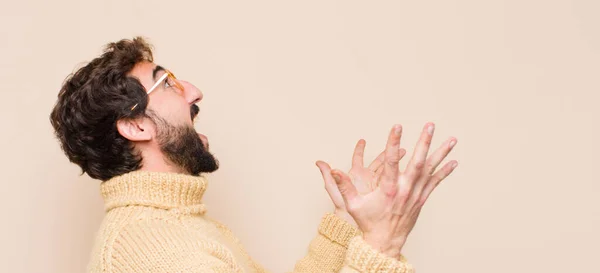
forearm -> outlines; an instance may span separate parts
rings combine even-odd
[[[364,240],[361,236],[357,236],[350,241],[347,252],[344,265],[339,272],[342,273],[357,273],[370,272],[393,273],[413,273],[414,269],[401,254],[398,259],[384,254],[378,251],[366,242]]]
[[[326,214],[323,218],[319,227],[317,236],[311,241],[307,255],[298,262],[295,267],[293,273],[335,272],[352,273],[372,272],[399,273],[410,273],[414,272],[411,265],[400,254],[400,259],[393,258],[380,252],[363,240],[362,235],[355,227],[344,220],[340,216],[332,214]]]
[[[299,273],[330,272],[336,272],[340,270],[344,264],[349,243],[359,232],[356,228],[341,218],[333,214],[328,213],[323,218],[319,227],[317,236],[311,241],[307,255],[298,262],[295,267],[293,273]]]

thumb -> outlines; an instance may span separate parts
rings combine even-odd
[[[316,164],[320,171],[324,179],[329,179],[333,180],[333,178],[330,173],[331,172],[331,168],[329,164],[323,161],[320,161],[320,160],[316,162]]]
[[[329,164],[323,161],[317,161],[316,164],[320,171],[322,175],[324,181],[326,185],[326,187],[335,185],[335,181],[331,174],[331,168]]]
[[[336,183],[334,179],[331,174],[331,168],[329,164],[323,161],[318,161],[317,160],[316,165],[319,169],[323,178],[325,186],[325,188],[330,195],[334,200],[333,196],[334,196],[337,189]],[[341,198],[340,201],[342,201]]]
[[[358,192],[356,188],[352,182],[350,177],[342,171],[336,170],[332,170],[331,174],[334,179],[339,190],[347,205],[358,196]]]

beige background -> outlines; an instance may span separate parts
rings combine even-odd
[[[98,182],[79,174],[78,168],[67,161],[52,134],[48,116],[62,81],[70,72],[99,54],[105,43],[142,34],[154,44],[156,61],[200,87],[205,93],[198,130],[208,135],[223,168],[212,176],[206,199],[210,214],[228,224],[237,233],[252,255],[274,273],[289,270],[305,251],[323,213],[332,209],[314,161],[320,158],[347,170],[355,140],[366,138],[369,157],[381,150],[390,126],[396,122],[405,125],[404,146],[412,150],[421,126],[428,121],[437,122],[436,146],[447,136],[456,136],[460,142],[452,157],[459,160],[460,167],[431,197],[404,252],[421,273],[446,272],[599,272],[600,218],[599,140],[600,2],[595,0],[552,1],[544,0],[480,1],[471,0],[381,1],[17,1],[3,1],[0,13],[0,97],[2,172],[0,243],[0,272],[83,272],[95,231],[103,214]]]

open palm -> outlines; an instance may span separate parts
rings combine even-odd
[[[379,179],[383,171],[382,167],[385,157],[385,151],[380,153],[377,158],[370,163],[368,167],[364,167],[364,153],[366,144],[366,140],[360,139],[356,145],[352,159],[352,167],[348,173],[353,183],[361,194],[365,194],[370,192],[377,188],[379,181]],[[324,179],[325,187],[330,197],[334,204],[336,214],[350,223],[354,224],[354,221],[348,213],[343,197],[336,184],[335,180],[331,174],[331,168],[329,164],[323,161],[317,161],[316,164],[319,168]]]
[[[439,167],[443,161],[454,147],[457,141],[454,137],[449,138],[437,149],[433,153],[429,153],[431,141],[434,133],[434,123],[427,123],[423,129],[416,147],[408,164],[402,173],[399,168],[399,162],[407,152],[399,146],[403,128],[399,125],[395,125],[390,132],[386,148],[382,173],[378,178],[376,188],[366,193],[360,191],[350,174],[346,174],[339,170],[334,170],[330,173],[335,180],[346,205],[346,209],[362,232],[364,240],[375,249],[389,256],[399,258],[402,248],[414,226],[419,216],[421,209],[432,192],[457,166],[457,162],[453,160]]]

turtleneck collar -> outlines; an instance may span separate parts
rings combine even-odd
[[[208,183],[206,178],[202,176],[194,176],[182,174],[140,171],[135,171],[119,176],[115,177],[102,183],[101,188],[101,192],[105,202],[106,212],[114,208],[131,205],[136,205],[149,206],[164,209],[182,208],[202,205],[201,199],[206,189]]]

